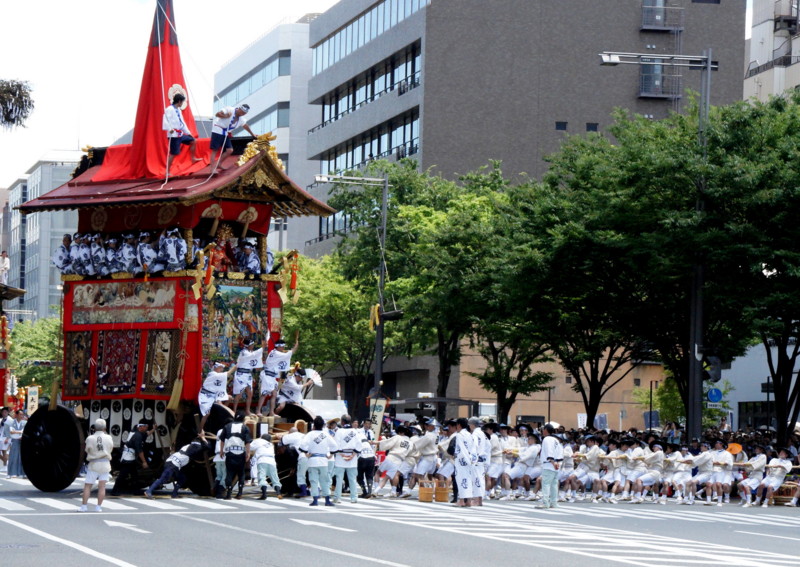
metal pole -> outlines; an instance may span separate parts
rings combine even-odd
[[[687,432],[690,438],[699,438],[702,431],[702,367],[704,332],[703,327],[703,301],[704,269],[702,258],[698,258],[694,264],[690,295],[690,343],[688,396],[687,419]],[[700,105],[698,109],[698,141],[701,147],[703,158],[707,157],[707,142],[706,133],[710,102],[711,76],[712,66],[711,49],[706,49],[703,54],[704,62],[701,78],[701,84]],[[696,203],[696,211],[699,215],[704,209],[703,194],[705,190],[705,181],[701,179],[699,185]]]
[[[767,425],[767,431],[769,431],[769,427],[771,427],[771,417],[770,396],[770,392],[771,388],[770,385],[770,381],[771,375],[767,375],[767,422],[766,427]]]
[[[389,180],[388,173],[385,173],[382,192],[380,241],[379,260],[379,285],[378,289],[379,301],[379,309],[378,320],[376,330],[376,354],[374,380],[374,387],[376,392],[378,392],[382,381],[383,367],[384,325],[383,317],[384,305],[384,296],[385,274],[386,270],[385,263],[384,254],[386,235],[387,212],[388,206],[388,192]]]
[[[653,382],[651,379],[650,384],[649,404],[648,425],[648,429],[652,428],[653,396]]]
[[[552,387],[551,387],[549,389],[548,387],[548,392],[547,413],[547,418],[548,424],[551,420],[551,397]]]

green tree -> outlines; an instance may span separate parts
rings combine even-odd
[[[672,376],[667,376],[653,392],[653,410],[658,410],[661,423],[663,426],[666,422],[685,423],[685,407],[676,383]],[[704,382],[704,399],[711,388],[721,388],[723,395],[722,408],[709,408],[704,404],[702,415],[702,425],[704,429],[718,426],[722,417],[726,417],[731,408],[727,400],[728,395],[735,389],[727,379],[718,384]],[[634,388],[632,395],[633,399],[639,404],[643,411],[648,411],[650,406],[650,389]]]
[[[330,256],[320,260],[301,258],[298,286],[300,294],[297,304],[286,303],[284,315],[284,325],[286,336],[293,336],[295,329],[300,331],[300,349],[296,358],[307,367],[313,367],[323,375],[337,369],[344,376],[345,388],[345,398],[353,415],[358,416],[365,406],[364,401],[372,384],[375,355],[375,333],[369,329],[370,308],[376,301],[376,293],[370,294],[358,288],[339,274],[336,258]],[[392,351],[396,335],[388,324],[385,340],[388,352]]]
[[[800,123],[800,95],[792,94],[764,102],[739,103],[719,109],[709,142],[710,180],[708,198],[715,228],[723,238],[736,243],[720,252],[730,256],[730,262],[742,267],[731,273],[733,282],[740,291],[736,323],[749,329],[760,341],[766,350],[769,371],[774,385],[777,437],[780,443],[786,443],[795,423],[800,416],[800,380],[796,379],[800,349],[800,243],[797,219],[800,214],[800,190],[796,181],[800,175],[800,139],[797,134]]]
[[[519,209],[519,219],[512,232],[518,250],[512,269],[517,271],[515,277],[527,285],[514,302],[526,311],[543,342],[574,380],[573,389],[581,395],[589,423],[593,422],[603,397],[631,371],[639,359],[642,345],[629,311],[636,297],[637,280],[619,260],[621,243],[618,234],[608,228],[609,201],[613,199],[614,179],[603,171],[603,151],[610,151],[610,145],[598,136],[585,139],[577,138],[554,159],[554,171],[542,185],[524,185],[514,188],[510,202]]]
[[[668,422],[681,423],[685,423],[686,410],[675,380],[669,374],[653,391],[653,410],[658,411],[662,426]],[[650,405],[650,389],[635,387],[632,392],[632,397],[636,403],[638,403],[642,411],[649,411]]]
[[[577,224],[586,233],[578,235],[593,245],[601,245],[600,253],[587,247],[585,253],[605,262],[604,271],[628,287],[613,296],[618,302],[608,315],[618,318],[611,330],[638,337],[641,351],[652,351],[648,358],[660,359],[673,377],[684,404],[688,403],[688,380],[691,351],[688,340],[690,296],[693,268],[700,263],[705,267],[706,281],[703,291],[705,302],[704,349],[726,361],[742,353],[752,338],[752,328],[742,320],[742,299],[749,293],[741,286],[750,267],[742,263],[742,240],[725,229],[727,206],[715,199],[726,192],[715,163],[720,157],[714,149],[715,139],[709,141],[708,159],[697,142],[696,110],[686,115],[676,114],[665,120],[655,121],[618,112],[611,130],[615,142],[601,136],[569,139],[559,154],[555,154],[547,182],[563,191],[580,205]],[[720,112],[712,112],[712,130],[725,129],[720,122]],[[705,207],[696,207],[700,196]],[[587,270],[580,267],[577,272],[582,276]]]
[[[367,176],[388,173],[391,187],[388,205],[386,246],[384,253],[387,269],[386,297],[397,302],[407,316],[395,326],[405,339],[403,351],[407,354],[434,353],[438,358],[437,396],[446,397],[453,365],[460,361],[462,341],[472,327],[471,307],[475,304],[470,295],[479,292],[470,286],[470,275],[476,270],[475,259],[480,249],[478,238],[468,227],[456,227],[448,220],[447,209],[470,194],[452,182],[416,170],[416,162],[407,159],[395,164],[374,161],[367,170]],[[347,213],[352,220],[353,232],[343,239],[338,250],[344,276],[363,291],[376,289],[376,275],[380,256],[379,235],[382,187],[342,185],[334,188],[330,202],[332,206]],[[444,406],[440,406],[439,418],[443,417]]]
[[[547,347],[540,342],[530,326],[522,322],[505,321],[496,323],[482,322],[476,326],[471,344],[484,359],[487,367],[480,373],[470,373],[476,377],[483,388],[496,394],[497,420],[502,423],[508,422],[508,414],[519,396],[528,396],[535,392],[547,390],[549,384],[554,378],[553,374],[536,369],[535,364],[551,360]]]
[[[30,88],[28,82],[13,80],[6,80],[0,79],[0,127],[9,128],[23,126],[33,109],[34,103],[31,97]]]
[[[38,319],[32,322],[18,322],[14,324],[11,334],[12,343],[9,354],[9,366],[12,372],[17,378],[19,387],[25,387],[33,385],[41,386],[41,396],[49,397],[54,381],[61,381],[62,374],[61,364],[63,356],[61,345],[61,321],[57,318],[50,317]],[[58,362],[58,366],[34,366],[32,361],[43,361]]]

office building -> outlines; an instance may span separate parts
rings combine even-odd
[[[610,125],[613,108],[622,107],[657,120],[685,107],[687,89],[700,90],[700,72],[665,66],[657,56],[639,66],[600,67],[600,51],[701,55],[710,48],[721,69],[713,74],[711,104],[722,104],[741,99],[741,74],[744,67],[745,0],[627,0],[495,1],[343,0],[311,22],[310,37],[314,60],[308,98],[317,108],[317,121],[308,138],[308,157],[319,161],[319,174],[358,168],[372,158],[415,157],[423,170],[430,169],[452,179],[498,159],[509,178],[524,174],[539,178],[547,167],[545,156],[556,151],[566,135],[605,130]],[[316,241],[306,252],[317,256],[333,248],[327,239],[346,229],[346,212],[321,221]],[[315,196],[324,198],[326,189],[319,188]]]
[[[307,14],[293,23],[281,24],[272,29],[227,63],[215,76],[214,88],[218,98],[214,106],[215,112],[224,106],[235,106],[245,103],[251,107],[246,122],[257,135],[272,131],[277,137],[274,144],[289,176],[301,186],[309,185],[318,171],[317,164],[306,159],[307,131],[314,125],[317,109],[307,103],[306,88],[311,75],[311,51],[308,40],[309,24],[318,14]],[[317,219],[301,217],[274,222],[270,229],[269,245],[273,249],[303,249],[305,233],[314,232],[318,224]],[[246,131],[238,130],[236,136],[249,136]]]
[[[800,41],[797,36],[798,32],[798,0],[753,0],[753,15],[747,63],[744,82],[744,99],[754,98],[764,102],[772,95],[781,95],[787,91],[798,88],[800,83]]]
[[[11,266],[8,285],[26,290],[26,294],[20,298],[8,301],[4,308],[13,315],[13,320],[31,320],[56,314],[62,296],[60,273],[51,263],[51,257],[61,242],[64,234],[72,234],[77,230],[78,220],[76,211],[60,211],[46,212],[25,217],[15,207],[48,192],[69,180],[82,155],[80,151],[54,151],[47,154],[29,169],[24,177],[19,179],[9,187],[10,226],[10,245],[8,250]]]

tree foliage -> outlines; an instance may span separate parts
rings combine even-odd
[[[31,97],[31,93],[29,83],[22,81],[0,79],[0,126],[7,128],[22,126],[30,115],[33,110],[34,102]]]
[[[41,395],[48,397],[54,381],[60,381],[62,376],[62,366],[34,366],[32,361],[40,361],[61,362],[63,357],[61,338],[61,321],[57,317],[39,318],[33,322],[18,322],[14,324],[11,334],[12,345],[9,354],[9,364],[11,371],[17,378],[19,387],[24,387],[36,384],[42,387]]]
[[[377,293],[360,289],[341,275],[335,257],[326,257],[320,261],[303,257],[300,263],[300,275],[298,279],[299,299],[296,304],[289,303],[285,306],[284,321],[285,335],[290,338],[296,330],[300,332],[300,349],[295,359],[307,367],[314,367],[323,376],[334,369],[345,375],[345,393],[352,415],[359,416],[369,389],[372,385],[375,354],[375,333],[369,329],[370,308],[377,302]],[[393,352],[396,334],[389,327],[385,337],[388,352]]]
[[[680,392],[674,379],[669,375],[653,391],[653,410],[658,411],[662,426],[669,422],[673,422],[677,424],[685,423],[686,410]],[[727,379],[718,384],[704,383],[704,401],[709,390],[713,388],[718,388],[723,392],[722,408],[709,408],[704,404],[702,415],[702,425],[704,429],[718,426],[722,417],[726,417],[731,408],[727,400],[728,396],[735,388]],[[631,395],[644,412],[650,409],[650,390],[643,388],[634,388]]]

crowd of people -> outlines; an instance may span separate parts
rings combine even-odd
[[[85,233],[65,234],[60,245],[53,254],[52,263],[65,275],[77,275],[89,277],[107,277],[115,273],[127,273],[135,275],[154,274],[165,271],[174,272],[198,266],[199,253],[204,250],[203,269],[207,268],[209,261],[217,272],[237,271],[247,274],[269,273],[273,267],[273,254],[267,251],[267,265],[263,266],[252,239],[230,239],[220,237],[206,244],[201,238],[193,238],[191,254],[187,254],[189,246],[178,228],[169,228],[159,232],[141,231],[138,235],[132,232],[117,234]]]
[[[439,424],[435,419],[385,430],[378,440],[368,419],[359,426],[348,415],[326,422],[317,416],[308,434],[295,429],[274,435],[278,451],[291,451],[297,456],[296,477],[300,497],[312,496],[311,505],[318,505],[321,497],[328,506],[339,503],[345,488],[351,502],[370,497],[408,498],[419,483],[436,481],[453,489],[453,504],[461,507],[482,505],[484,499],[535,501],[539,508],[556,508],[559,502],[655,503],[700,504],[722,506],[731,502],[731,494],[739,494],[741,507],[767,506],[797,465],[796,438],[788,446],[776,448],[760,444],[754,435],[745,446],[726,441],[724,433],[712,439],[684,444],[667,442],[659,436],[633,430],[620,435],[606,432],[566,432],[548,424],[536,429],[526,425],[515,427],[465,417]],[[231,497],[233,479],[238,477],[241,498],[247,459],[251,457],[252,473],[266,499],[267,479],[275,474],[273,435],[264,436],[267,447],[256,450],[242,425],[243,439],[235,444],[235,471],[224,465],[230,451],[224,447],[228,436],[220,432],[216,449],[218,497]],[[276,494],[281,495],[281,483],[273,479],[270,483]],[[376,468],[376,452],[386,456]],[[786,505],[795,506],[800,491]],[[262,473],[259,467],[266,464],[270,467]]]

